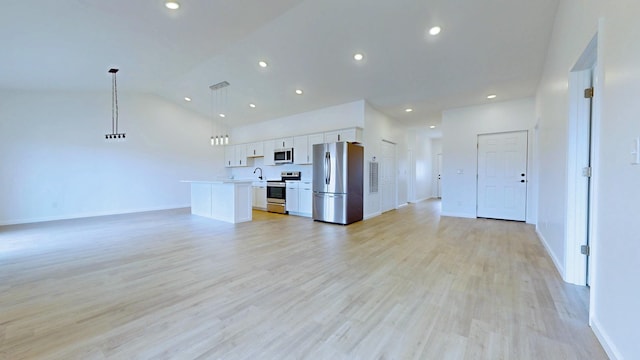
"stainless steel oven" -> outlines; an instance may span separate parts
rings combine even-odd
[[[286,180],[301,180],[301,173],[298,171],[291,172],[281,172],[281,180],[267,180],[267,211],[277,213],[286,214]]]

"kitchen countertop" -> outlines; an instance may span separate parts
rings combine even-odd
[[[235,179],[220,179],[216,180],[181,180],[181,182],[192,183],[199,183],[218,184],[249,184],[253,183],[253,180]]]

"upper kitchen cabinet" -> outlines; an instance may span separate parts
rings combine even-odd
[[[346,129],[328,132],[324,132],[324,143],[342,142],[346,141],[347,142],[362,142],[362,128],[349,128],[351,129]]]
[[[264,143],[262,142],[254,142],[256,143],[251,143],[246,145],[247,151],[246,149],[247,155],[247,157],[260,157],[264,156]]]
[[[294,164],[311,164],[313,155],[313,144],[319,144],[324,143],[324,135],[323,133],[309,135],[299,136],[294,137]]]
[[[292,137],[289,137],[285,138],[277,139],[273,140],[274,144],[274,149],[278,149],[293,148],[294,146],[294,138]]]
[[[242,144],[238,145],[229,145],[225,146],[225,167],[232,167],[247,166],[247,148],[246,144]]]
[[[268,141],[264,141],[263,146],[264,160],[263,165],[267,166],[271,165],[275,165],[274,154],[275,145],[275,141],[270,140]]]

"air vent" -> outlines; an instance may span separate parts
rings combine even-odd
[[[369,193],[378,193],[378,183],[379,165],[376,161],[372,161],[370,162],[369,163]]]

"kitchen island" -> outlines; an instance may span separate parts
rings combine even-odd
[[[192,214],[232,223],[246,222],[252,220],[252,180],[242,180],[224,179],[226,180],[202,181],[181,181],[191,184],[191,212]]]

